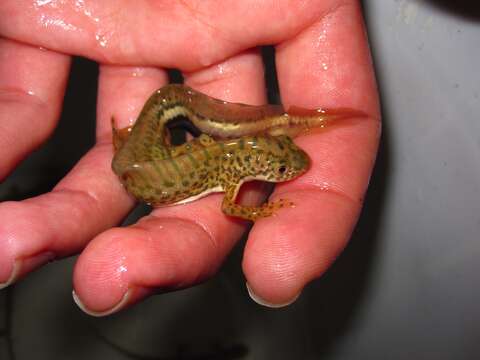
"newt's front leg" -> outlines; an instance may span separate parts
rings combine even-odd
[[[286,207],[293,207],[294,205],[291,201],[284,199],[280,199],[272,202],[268,202],[260,206],[247,206],[234,203],[241,184],[234,184],[226,187],[225,190],[225,195],[222,204],[222,211],[227,215],[242,218],[248,220],[255,221],[260,218],[274,215],[277,210]]]

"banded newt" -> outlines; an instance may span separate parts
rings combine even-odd
[[[226,102],[209,97],[186,86],[171,84],[158,89],[147,101],[133,127],[117,130],[112,119],[113,139],[115,153],[112,163],[112,168],[128,191],[136,198],[154,206],[163,206],[190,202],[214,192],[226,192],[221,207],[225,214],[253,221],[271,215],[278,209],[293,204],[283,199],[256,207],[236,204],[235,200],[242,184],[247,181],[256,180],[279,182],[290,180],[304,173],[309,168],[309,156],[290,139],[312,127],[323,127],[329,120],[358,115],[354,110],[343,109],[329,111],[292,108],[287,112],[279,105],[253,106]],[[171,144],[167,124],[183,116],[201,133],[197,138],[177,146]]]

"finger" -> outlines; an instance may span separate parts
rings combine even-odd
[[[2,158],[0,165],[0,181],[4,178],[25,156],[36,148],[51,134],[58,120],[69,70],[70,58],[65,55],[0,38],[0,146]]]
[[[78,304],[87,312],[96,316],[112,313],[125,306],[133,304],[154,291],[159,289],[164,291],[188,286],[204,280],[216,271],[245,228],[245,223],[226,217],[221,211],[221,195],[212,195],[205,198],[188,204],[155,209],[152,214],[130,227],[112,229],[96,237],[80,256],[75,268],[74,276],[75,298]],[[265,92],[261,56],[256,52],[249,52],[233,57],[223,63],[196,73],[185,74],[186,82],[202,92],[231,101],[241,101],[258,104],[265,101]]]
[[[304,176],[276,188],[273,197],[285,197],[297,204],[295,208],[282,210],[278,216],[259,221],[255,224],[247,243],[243,266],[252,296],[259,302],[271,306],[280,306],[292,302],[308,282],[322,274],[335,259],[348,241],[358,216],[375,157],[379,135],[379,109],[373,72],[358,1],[343,2],[333,11],[293,39],[277,47],[277,60],[280,88],[284,102],[307,108],[332,107],[346,107],[359,109],[368,114],[367,118],[353,120],[347,125],[300,138],[295,141],[312,157],[312,167]]]
[[[115,120],[115,124],[118,128],[122,128],[132,126],[141,110],[146,100],[155,90],[168,82],[168,76],[166,72],[157,68],[101,65],[100,72],[98,101],[97,128],[97,140],[102,141],[111,142],[112,135],[111,122],[112,116]]]
[[[133,205],[133,201],[126,193],[111,169],[112,149],[111,138],[101,132],[106,130],[103,123],[109,122],[111,114],[117,114],[120,119],[128,119],[130,113],[137,111],[142,107],[146,97],[166,79],[164,72],[153,69],[149,70],[101,67],[99,91],[101,108],[98,113],[101,123],[98,128],[99,140],[93,149],[88,152],[72,170],[50,193],[20,202],[8,202],[0,204],[0,275],[0,286],[8,285],[53,257],[60,257],[75,253],[82,249],[88,241],[100,232],[118,223],[126,214]]]
[[[283,39],[292,37],[327,12],[338,1],[332,0],[315,0],[303,1],[301,6],[291,0],[248,1],[222,0],[172,1],[166,2],[105,0],[101,2],[61,2],[56,1],[30,2],[3,0],[0,4],[0,16],[10,19],[0,23],[0,34],[28,43],[39,44],[48,48],[87,57],[102,62],[143,65],[147,64],[169,68],[177,67],[191,71],[211,65],[241,51],[258,45],[277,43]],[[212,16],[220,11],[222,16]]]

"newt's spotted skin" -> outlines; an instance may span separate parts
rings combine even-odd
[[[289,138],[313,126],[322,126],[333,117],[343,117],[356,114],[351,111],[340,111],[329,113],[323,111],[294,109],[297,113],[302,112],[301,116],[287,114],[279,105],[253,106],[228,103],[212,98],[181,85],[167,85],[154,93],[147,102],[133,128],[118,130],[113,127],[115,154],[112,164],[113,169],[127,189],[135,198],[156,206],[162,206],[189,202],[214,192],[226,192],[221,209],[228,215],[253,220],[271,215],[279,208],[293,205],[287,200],[269,202],[259,207],[239,205],[234,202],[239,190],[244,181],[257,180],[280,182],[290,180],[304,173],[309,167],[309,156]],[[186,117],[203,134],[188,142],[177,146],[171,145],[166,124],[179,117]]]

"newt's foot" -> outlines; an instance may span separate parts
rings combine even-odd
[[[268,202],[259,207],[249,206],[241,206],[243,205],[224,203],[222,209],[224,213],[230,216],[239,217],[248,220],[255,221],[261,218],[265,217],[274,216],[279,209],[287,207],[294,207],[294,203],[289,200],[285,199],[279,199],[279,200]]]
[[[202,149],[211,145],[215,143],[215,140],[207,134],[201,134],[200,136],[184,143],[180,145],[172,147],[169,154],[173,157],[176,157]]]
[[[215,140],[210,136],[206,134],[202,133],[197,139],[198,142],[205,147],[207,147],[213,145],[215,142]]]
[[[265,203],[259,209],[259,213],[258,218],[262,217],[266,217],[274,215],[276,215],[276,213],[279,209],[287,207],[294,207],[295,205],[291,200],[285,199],[282,198],[277,200]]]

